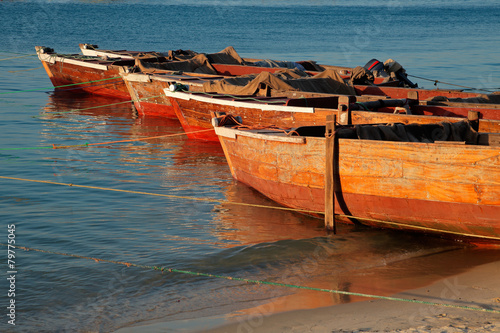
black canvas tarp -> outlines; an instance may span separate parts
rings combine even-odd
[[[146,62],[140,59],[136,59],[136,66],[138,66],[142,72],[147,73],[152,73],[164,71],[166,70],[171,71],[181,71],[197,73],[212,74],[217,74],[217,71],[213,67],[206,56],[207,55],[202,54],[198,54],[191,59],[180,61],[175,61],[158,63]]]
[[[476,97],[464,98],[448,98],[444,96],[438,96],[427,99],[427,101],[442,102],[450,102],[473,103],[479,103],[496,104],[500,104],[500,92],[494,92],[496,93],[488,94],[481,94]]]
[[[345,138],[389,141],[414,142],[433,143],[437,141],[446,141],[465,142],[469,144],[477,144],[478,134],[467,120],[453,123],[447,122],[443,122],[435,124],[411,124],[407,125],[399,123],[383,125],[358,125],[348,128],[339,128],[337,131],[339,138]]]

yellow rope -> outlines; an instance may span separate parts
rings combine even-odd
[[[120,102],[103,105],[96,106],[78,109],[73,109],[66,111],[44,111],[44,113],[55,114],[62,114],[81,111],[87,110],[100,108],[117,105],[131,103],[135,101],[133,100],[128,100],[126,101]]]
[[[158,95],[156,96],[144,97],[142,98],[129,100],[121,102],[114,103],[96,106],[78,109],[73,109],[66,111],[45,111],[45,113],[54,114],[61,114],[75,112],[87,110],[94,109],[111,106],[136,102],[146,100],[148,99],[161,97],[164,95]]]
[[[28,57],[33,56],[37,56],[37,54],[29,54],[31,55],[27,55],[12,57],[0,59],[0,61],[15,59],[20,58]]]
[[[28,179],[15,177],[1,176],[0,175],[0,179],[16,180],[30,182],[41,183],[73,187],[92,189],[137,194],[163,197],[189,200],[209,202],[215,202],[220,203],[254,207],[267,208],[271,208],[280,210],[284,210],[300,212],[309,213],[320,213],[318,212],[299,209],[293,209],[285,207],[275,207],[263,205],[250,204],[246,203],[238,202],[232,202],[218,199],[206,198],[199,198],[184,196],[173,195],[147,192],[128,190],[109,188],[93,186],[85,185],[81,185],[69,183],[64,183],[49,181]]]
[[[78,148],[87,147],[101,145],[107,145],[115,143],[131,142],[148,140],[152,139],[170,137],[199,133],[203,132],[214,131],[214,129],[208,129],[202,130],[197,131],[168,134],[157,136],[148,137],[132,139],[119,140],[102,142],[98,143],[89,143],[73,145],[63,145],[57,146],[53,143],[51,146],[29,147],[5,148],[0,148],[0,150],[20,150],[43,149],[60,149],[75,148],[80,147]]]
[[[10,73],[15,73],[19,72],[30,71],[40,69],[44,67],[42,66],[40,66],[40,67],[28,69],[21,70],[11,71],[7,71]]]
[[[251,204],[240,202],[236,202],[210,198],[200,198],[174,195],[148,192],[127,190],[101,187],[68,183],[64,183],[49,181],[28,179],[15,177],[0,176],[0,179],[17,180],[22,181],[48,184],[83,188],[137,194],[170,198],[208,202],[215,202],[225,204],[244,206],[251,207],[272,209],[320,215],[325,213],[321,211],[315,211],[303,209],[297,209],[286,207]],[[391,222],[370,218],[358,217],[349,215],[335,214],[335,216],[342,217],[364,221],[374,222],[379,224],[397,227],[404,229],[411,229],[436,233],[444,233],[457,236],[488,240],[491,241],[500,242],[500,237],[478,235],[442,230],[426,227],[408,225],[395,222]]]
[[[335,214],[335,216],[342,217],[364,221],[374,222],[376,223],[408,229],[409,228],[415,230],[426,231],[436,233],[444,233],[448,234],[453,235],[478,238],[495,241],[500,241],[500,237],[488,236],[479,235],[463,233],[438,229],[427,227],[418,226],[405,224],[400,224],[400,223],[381,220],[370,218],[357,217],[349,215]]]

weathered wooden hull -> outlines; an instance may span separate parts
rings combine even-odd
[[[434,144],[340,139],[338,147],[338,170],[335,203],[335,214],[356,217],[359,222],[370,226],[423,231],[483,242],[500,242],[500,151],[499,147],[479,146],[468,146],[456,144]],[[304,210],[314,215],[325,211],[325,138],[272,136],[221,127],[215,127],[234,178],[254,188],[268,197],[285,206]]]
[[[181,92],[171,92],[167,89],[163,92],[168,96],[172,107],[188,136],[192,138],[210,141],[218,141],[216,134],[207,130],[212,128],[211,121],[212,113],[221,112],[240,116],[245,124],[257,126],[275,125],[284,128],[289,128],[302,126],[325,125],[327,115],[339,112],[335,109],[305,107],[297,107],[272,104],[278,100],[270,100],[268,104],[246,101],[235,101],[225,98],[213,98],[208,95],[198,94],[188,94]],[[351,115],[353,124],[380,123],[391,123],[398,122],[406,124],[413,123],[433,123],[442,122],[445,115],[448,121],[459,121],[468,115],[468,108],[454,108],[447,113],[445,107],[429,106],[422,106],[420,111],[431,115],[416,115],[394,114],[392,109],[381,110],[386,112],[375,112],[353,111]],[[485,132],[500,132],[500,121],[496,120],[481,120],[479,130]],[[500,114],[488,109],[487,115],[500,120]],[[336,109],[338,102],[332,101]],[[431,116],[434,109],[437,116]],[[483,112],[482,108],[481,113],[484,117]]]
[[[120,75],[121,66],[109,66],[101,64],[97,62],[82,61],[75,59],[61,57],[56,54],[47,54],[39,53],[39,57],[53,85],[59,90],[88,93],[125,99],[130,99],[130,96]],[[91,83],[79,84],[85,82]]]
[[[289,127],[324,123],[327,114],[331,114],[332,110],[321,112],[315,112],[314,108],[292,107],[276,106],[263,104],[245,103],[236,103],[224,101],[219,99],[202,96],[198,99],[189,98],[189,95],[177,92],[172,93],[164,92],[170,99],[170,101],[183,128],[190,138],[211,141],[218,141],[217,136],[212,129],[211,120],[211,113],[220,112],[224,112],[228,114],[238,114],[246,123],[258,126],[277,124],[281,126]]]
[[[458,90],[432,89],[410,88],[397,87],[385,86],[372,86],[356,85],[355,90],[357,95],[369,95],[384,96],[396,99],[403,98],[407,98],[410,92],[414,92],[418,93],[419,99],[424,100],[430,99],[434,97],[441,96],[448,98],[463,98],[461,99],[478,97],[482,95],[481,93],[466,92]]]
[[[124,76],[124,81],[129,93],[132,98],[135,107],[139,114],[144,115],[149,115],[160,116],[170,118],[177,118],[169,99],[165,95],[163,92],[164,88],[168,89],[170,84],[166,81],[158,81],[160,80],[151,81],[150,76],[146,74],[128,74]]]

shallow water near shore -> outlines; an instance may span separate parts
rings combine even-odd
[[[233,180],[219,145],[186,139],[177,120],[138,116],[130,102],[95,96],[55,92],[34,51],[35,45],[44,45],[62,53],[78,53],[78,43],[97,43],[102,48],[163,51],[182,48],[203,52],[217,52],[231,44],[241,56],[288,60],[309,59],[332,65],[361,66],[373,58],[398,60],[411,74],[480,89],[500,87],[499,28],[500,7],[496,3],[470,1],[455,5],[430,0],[424,5],[399,3],[397,7],[375,6],[360,1],[358,6],[317,2],[310,7],[284,1],[270,5],[259,1],[246,5],[220,6],[220,1],[197,5],[116,1],[103,4],[78,1],[12,1],[0,3],[0,27],[5,35],[0,51],[0,77],[0,176],[13,178],[0,180],[1,243],[7,243],[9,225],[15,225],[15,245],[44,250],[16,252],[16,326],[9,325],[2,311],[1,331],[89,331],[108,332],[124,329],[142,331],[148,327],[183,331],[221,324],[226,318],[332,305],[361,300],[361,297],[195,275],[199,273],[301,286],[382,295],[422,286],[481,264],[500,260],[500,250],[471,248],[462,243],[415,234],[342,225],[337,235],[326,233],[319,219],[273,208],[277,205],[244,185]],[[3,279],[0,303],[6,305],[9,286]],[[152,267],[174,268],[187,273],[159,272]],[[0,265],[5,278],[8,270],[6,253]],[[415,79],[422,86],[432,87],[433,82]],[[53,150],[53,145],[74,147]]]

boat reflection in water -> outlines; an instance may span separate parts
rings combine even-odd
[[[324,220],[272,207],[283,208],[251,188],[239,182],[234,182],[225,188],[225,199],[229,202],[242,202],[250,206],[222,203],[215,206],[212,233],[224,242],[231,241],[226,247],[238,248],[224,259],[224,264],[255,272],[252,279],[316,288],[385,296],[427,285],[439,279],[460,273],[468,268],[500,259],[500,254],[496,250],[465,247],[452,241],[431,236],[425,237],[405,232],[371,228],[346,224],[338,224],[337,235],[324,230]],[[275,286],[261,284],[251,285],[240,283],[239,287],[255,297],[247,302],[248,309],[231,312],[227,318],[242,316],[247,318],[279,312],[329,306],[344,303],[368,300],[365,297]],[[242,297],[240,288],[228,288],[222,296],[237,299]]]

